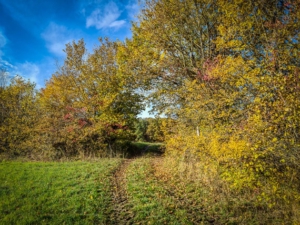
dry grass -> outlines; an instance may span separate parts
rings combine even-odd
[[[249,189],[245,188],[241,190],[234,190],[229,183],[225,181],[220,177],[221,169],[218,165],[206,164],[198,160],[191,158],[187,159],[179,158],[175,159],[166,157],[163,161],[154,163],[155,172],[155,176],[161,181],[161,185],[180,200],[180,204],[187,209],[189,213],[189,217],[197,221],[202,219],[203,223],[224,224],[300,224],[299,216],[300,206],[296,202],[283,204],[280,202],[272,207],[268,207],[267,203],[258,201],[259,190],[255,189]],[[202,213],[198,213],[200,209]]]

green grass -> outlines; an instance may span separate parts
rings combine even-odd
[[[107,223],[112,210],[111,201],[111,187],[110,180],[112,171],[118,166],[121,160],[109,159],[103,159],[96,162],[76,162],[54,163],[28,162],[24,163],[18,162],[6,162],[0,163],[0,224],[100,224]]]
[[[174,200],[159,183],[154,177],[149,158],[141,158],[136,160],[128,167],[127,176],[127,189],[129,197],[129,202],[132,207],[133,214],[135,215],[133,219],[133,224],[190,224],[187,218],[186,211],[185,209],[177,208],[176,202]]]
[[[115,224],[115,215],[131,214],[132,218],[126,218],[126,223],[133,224],[299,224],[299,205],[292,205],[269,208],[263,203],[259,204],[255,201],[256,191],[242,193],[231,190],[227,183],[218,176],[218,171],[213,168],[205,169],[202,164],[175,160],[171,158],[145,157],[128,161],[122,172],[126,182],[123,187],[128,195],[124,204],[125,208],[118,207],[112,199],[114,187],[112,183],[113,173],[121,163],[121,159],[100,159],[94,162],[66,162],[60,163],[54,162],[50,163],[36,162],[0,162],[0,224]],[[149,143],[138,143],[142,146]]]

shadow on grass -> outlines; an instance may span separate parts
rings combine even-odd
[[[163,143],[159,143],[141,142],[132,142],[130,146],[129,153],[129,158],[132,158],[144,155],[153,156],[158,156],[163,154],[165,148]]]

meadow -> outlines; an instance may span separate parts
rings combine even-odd
[[[83,162],[4,162],[0,163],[0,224],[146,224],[297,224],[298,219],[289,217],[285,208],[269,209],[263,205],[255,205],[252,201],[254,196],[249,193],[231,193],[227,186],[215,177],[206,178],[206,185],[199,175],[193,174],[188,164],[180,173],[174,172],[171,159],[159,157],[140,157],[133,159],[100,159],[93,162],[89,161]],[[299,210],[299,206],[294,206],[295,210]]]
[[[283,205],[271,208],[264,202],[259,203],[255,201],[257,194],[254,189],[247,192],[234,192],[224,180],[220,178],[214,168],[206,171],[201,163],[181,160],[177,161],[170,157],[157,155],[163,145],[154,143],[138,142],[133,144],[139,152],[148,149],[143,155],[129,159],[114,158],[92,159],[81,161],[48,162],[12,161],[6,161],[0,162],[0,224],[153,224],[299,224],[299,205],[289,204],[290,209]]]
[[[0,162],[0,224],[105,224],[110,220],[110,216],[113,209],[111,206],[111,174],[121,161],[117,159],[102,159],[95,162]]]

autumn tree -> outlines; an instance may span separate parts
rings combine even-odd
[[[35,143],[34,137],[37,132],[37,124],[39,120],[39,108],[36,101],[36,95],[35,84],[25,80],[18,76],[16,76],[10,80],[7,84],[0,87],[0,116],[0,152],[12,157],[13,156],[29,156],[34,150]]]
[[[128,79],[124,78],[122,73],[118,73],[118,66],[115,59],[118,48],[118,43],[100,39],[100,46],[95,48],[93,52],[88,55],[83,39],[76,43],[74,42],[67,45],[65,51],[67,55],[64,64],[52,77],[47,83],[41,94],[42,103],[47,112],[44,122],[45,132],[50,133],[50,143],[60,154],[71,155],[80,153],[85,154],[90,154],[107,155],[109,150],[109,155],[115,155],[117,150],[121,146],[121,142],[131,138],[131,129],[134,120],[143,107],[140,97],[131,86]]]
[[[173,0],[149,0],[133,28],[133,37],[122,46],[118,55],[120,70],[135,80],[136,85],[150,93],[148,98],[159,112],[176,119],[176,125],[173,129],[173,135],[169,135],[167,141],[167,152],[180,156],[188,154],[195,158],[200,158],[208,167],[214,165],[223,169],[222,177],[231,184],[232,188],[238,190],[245,188],[258,188],[260,196],[256,199],[263,199],[269,207],[286,203],[300,197],[298,191],[300,182],[296,176],[299,172],[299,118],[300,103],[299,94],[299,37],[300,1],[259,1],[205,1],[189,0],[185,1]]]
[[[216,3],[209,1],[147,1],[147,6],[140,17],[140,23],[133,25],[133,39],[127,42],[127,48],[134,54],[133,60],[127,60],[124,69],[132,67],[138,76],[145,80],[150,89],[156,88],[158,91],[153,93],[152,97],[158,96],[163,101],[154,101],[156,109],[171,107],[174,113],[174,107],[184,103],[184,97],[178,91],[181,87],[185,86],[185,82],[195,80],[204,69],[203,65],[206,60],[216,56],[215,47],[213,40],[217,34],[216,26],[218,13],[216,11]]]
[[[146,132],[147,136],[151,142],[163,142],[165,138],[164,139],[163,124],[163,120],[165,120],[165,118],[161,118],[157,117],[158,118],[147,118],[148,125],[147,128]]]
[[[135,133],[136,139],[134,140],[139,141],[147,141],[148,139],[148,138],[146,134],[148,125],[148,121],[144,118],[140,118],[135,122],[134,126],[135,130],[134,135]]]

